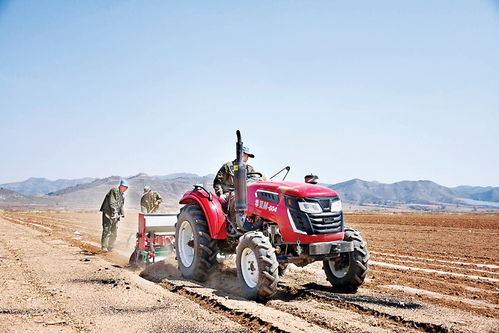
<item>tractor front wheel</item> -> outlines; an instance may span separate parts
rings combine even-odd
[[[243,293],[246,298],[252,300],[258,299],[263,300],[270,298],[276,293],[278,280],[278,269],[279,265],[274,251],[275,251],[268,238],[261,232],[252,231],[245,234],[239,239],[239,243],[236,250],[236,262],[238,275]]]
[[[355,292],[359,286],[363,283],[368,270],[368,263],[369,255],[365,241],[362,238],[359,232],[353,229],[346,228],[345,233],[344,240],[349,241],[354,243],[354,252],[342,253],[340,257],[336,260],[326,260],[323,262],[323,266],[327,279],[336,290],[346,292]]]
[[[182,208],[177,220],[175,237],[176,241],[176,254],[179,267],[182,275],[186,278],[202,282],[206,280],[209,274],[216,264],[216,258],[217,254],[216,245],[216,241],[211,238],[206,219],[204,214],[200,206],[196,204],[189,204]]]
[[[278,275],[280,276],[284,276],[285,272],[287,271],[288,267],[289,264],[287,263],[279,263],[278,271]]]

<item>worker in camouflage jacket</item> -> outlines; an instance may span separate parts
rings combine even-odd
[[[124,179],[120,181],[119,186],[111,189],[109,191],[106,195],[100,209],[102,213],[102,224],[103,228],[101,242],[102,252],[107,252],[112,250],[117,236],[117,224],[122,217],[124,217],[124,193],[128,188],[128,182]]]
[[[216,194],[223,199],[225,199],[227,193],[234,191],[234,166],[237,162],[235,160],[226,163],[219,169],[214,180],[213,186]],[[243,147],[243,162],[246,164],[248,173],[255,172],[253,167],[251,165],[247,164],[248,158],[254,158],[254,154],[251,154],[248,147]]]
[[[162,198],[159,194],[159,193],[151,190],[150,186],[145,186],[143,195],[141,199],[141,212],[144,213],[153,213],[157,211],[161,202],[162,202]]]
[[[235,175],[234,174],[234,166],[238,162],[234,161],[228,162],[223,165],[217,173],[213,185],[215,192],[219,197],[223,210],[228,214],[230,221],[235,221],[235,208],[234,191],[235,187],[234,182]],[[254,158],[254,154],[251,154],[248,147],[243,147],[242,151],[243,153],[243,161],[246,165],[247,169],[247,173],[255,172],[253,167],[247,163],[249,158]],[[252,226],[245,222],[245,230],[251,230]],[[268,180],[264,175],[261,180]],[[254,176],[250,176],[250,178],[254,178]]]

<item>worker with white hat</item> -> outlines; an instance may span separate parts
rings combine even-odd
[[[150,186],[145,186],[144,188],[143,195],[141,199],[141,212],[144,213],[153,213],[157,211],[161,202],[162,202],[162,198],[157,191],[152,191]]]

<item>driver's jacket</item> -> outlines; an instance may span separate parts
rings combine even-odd
[[[236,165],[236,160],[228,162],[223,165],[218,172],[214,180],[213,186],[216,194],[220,196],[225,193],[232,191],[234,188],[234,165]],[[254,168],[251,165],[247,164],[247,173],[254,172]]]

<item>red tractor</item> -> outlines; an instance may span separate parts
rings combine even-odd
[[[176,254],[180,271],[185,278],[201,281],[205,281],[217,263],[217,253],[236,253],[237,272],[245,298],[265,300],[276,294],[279,276],[283,274],[288,262],[302,267],[317,260],[323,261],[323,266],[327,279],[337,291],[355,291],[363,282],[367,273],[369,256],[366,244],[358,231],[344,227],[342,206],[338,193],[326,187],[304,183],[292,182],[255,181],[250,177],[263,176],[258,173],[247,174],[246,166],[242,161],[242,143],[239,130],[237,131],[236,160],[234,167],[235,182],[233,205],[235,211],[230,214],[222,208],[222,200],[207,190],[201,185],[194,185],[194,189],[184,194],[180,203],[185,205],[181,210],[177,218],[176,229]]]

